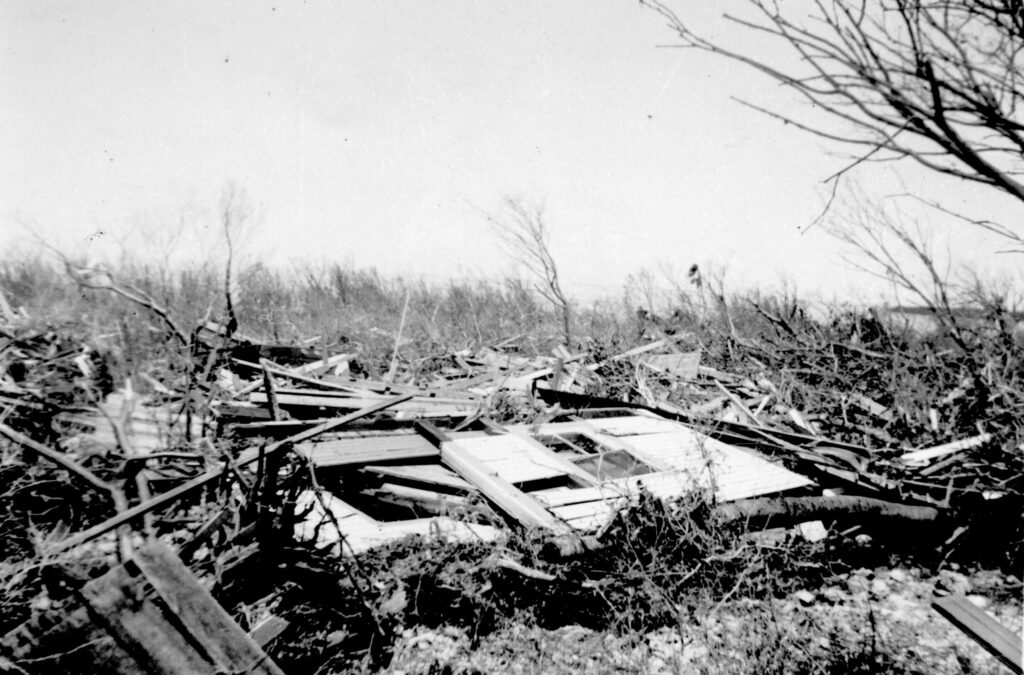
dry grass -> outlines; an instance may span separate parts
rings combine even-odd
[[[917,657],[903,631],[885,628],[858,599],[843,629],[811,617],[789,600],[794,590],[824,588],[860,567],[883,567],[898,561],[931,569],[952,559],[1019,569],[1024,531],[1018,515],[985,550],[967,536],[940,554],[899,547],[900,540],[867,549],[851,537],[834,536],[821,545],[795,540],[761,544],[742,528],[722,526],[711,519],[709,505],[697,497],[667,505],[652,499],[621,515],[605,537],[606,547],[575,560],[553,564],[527,535],[512,539],[507,549],[403,542],[368,553],[355,563],[326,560],[307,551],[285,550],[275,563],[290,571],[274,610],[302,628],[271,650],[287,672],[335,672],[383,668],[395,658],[416,672],[484,672],[492,667],[523,672],[644,672],[656,657],[666,672],[954,672],[988,672],[986,664],[943,652],[941,657]],[[874,324],[864,311],[836,308],[818,320],[795,295],[734,297],[706,289],[680,290],[675,314],[656,325],[638,318],[634,301],[573,308],[575,344],[599,360],[670,332],[684,347],[701,348],[705,364],[774,387],[772,406],[797,409],[828,436],[879,448],[883,468],[889,448],[936,444],[975,433],[981,424],[998,438],[966,467],[1016,500],[1022,495],[1024,422],[1021,350],[1013,335],[983,325],[966,332],[965,346],[940,335],[899,334]],[[492,345],[525,355],[548,354],[564,334],[563,318],[520,280],[431,286],[337,266],[291,274],[257,265],[239,271],[238,330],[265,340],[293,343],[319,337],[318,350],[350,352],[366,372],[387,372],[405,311],[397,353],[406,376],[423,379],[452,363],[453,354]],[[25,308],[32,331],[55,327],[100,354],[113,384],[129,378],[144,391],[148,376],[172,389],[181,385],[193,367],[189,350],[167,339],[167,327],[142,308],[101,290],[84,291],[43,259],[0,261],[0,285],[12,306]],[[4,627],[22,621],[41,586],[58,585],[33,558],[32,532],[70,525],[93,515],[60,469],[26,463],[3,445],[0,538],[4,543]],[[185,327],[225,318],[221,273],[205,268],[172,272],[146,265],[125,265],[114,274],[118,281],[143,291]],[[694,392],[621,363],[603,369],[590,394],[637,400],[650,396],[686,408]],[[415,659],[410,640],[427,632],[448,645],[451,659]],[[554,583],[529,579],[493,563],[499,553],[559,577]],[[220,598],[241,615],[252,609],[241,590],[224,587]],[[884,417],[850,403],[851,392],[871,399],[891,413]],[[967,508],[983,483],[955,498]],[[703,648],[701,660],[689,662],[685,644]],[[531,412],[509,408],[507,418]],[[50,377],[45,367],[32,377]]]

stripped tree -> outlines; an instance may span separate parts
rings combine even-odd
[[[538,282],[536,286],[537,291],[555,307],[561,315],[563,334],[566,346],[572,348],[571,305],[562,288],[556,264],[549,247],[549,234],[543,218],[543,207],[527,204],[522,199],[506,198],[504,205],[504,213],[497,215],[488,213],[484,214],[493,231],[503,243],[509,255],[523,265]]]

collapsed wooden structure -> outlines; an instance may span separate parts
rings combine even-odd
[[[751,410],[729,376],[699,365],[699,353],[683,353],[663,339],[595,364],[559,348],[550,359],[529,359],[495,352],[455,356],[452,367],[427,383],[397,383],[393,377],[356,377],[348,370],[348,354],[318,355],[303,349],[272,348],[248,341],[232,350],[209,420],[198,419],[186,406],[150,405],[128,389],[117,392],[91,410],[59,413],[65,423],[84,429],[88,443],[120,447],[126,456],[123,488],[98,479],[73,461],[1,423],[0,433],[29,451],[58,462],[115,496],[118,514],[50,545],[49,555],[72,550],[106,538],[119,541],[124,562],[79,590],[76,607],[41,616],[0,639],[3,657],[11,661],[41,659],[76,672],[86,663],[101,663],[112,672],[279,672],[253,637],[237,626],[168,547],[152,537],[140,545],[129,534],[149,528],[151,516],[232,480],[248,501],[276,500],[286,480],[303,482],[292,503],[293,539],[347,557],[411,535],[461,540],[498,541],[511,526],[545,535],[563,556],[597,545],[619,510],[646,496],[669,500],[697,491],[707,494],[726,519],[740,518],[789,527],[851,507],[835,500],[852,499],[863,514],[934,520],[944,504],[927,494],[909,496],[903,486],[871,470],[872,451],[822,437],[798,411],[787,411],[800,431],[770,427],[757,417],[768,398]],[[585,392],[604,364],[624,360],[661,377],[713,383],[717,404],[729,406],[737,416],[710,417],[661,402],[647,405],[595,398]],[[537,423],[500,425],[487,414],[498,396],[519,398],[546,410]],[[913,471],[929,471],[986,439],[905,453],[903,463]],[[181,445],[211,433],[244,449],[215,461]],[[60,651],[72,637],[92,646],[67,655]],[[302,470],[282,473],[286,457]],[[214,325],[204,329],[216,337],[223,333]]]

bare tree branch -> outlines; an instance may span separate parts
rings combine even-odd
[[[523,265],[540,282],[535,289],[560,311],[563,327],[563,335],[566,345],[572,347],[571,305],[561,286],[557,266],[549,248],[548,233],[543,217],[543,209],[539,206],[526,204],[522,199],[506,198],[504,205],[505,215],[484,214],[493,231],[503,243],[509,255]]]
[[[810,17],[771,0],[745,0],[757,17],[752,19],[726,15],[728,21],[788,46],[797,59],[770,61],[730,48],[696,31],[662,0],[641,0],[641,4],[662,15],[685,47],[699,49],[747,65],[795,91],[814,108],[814,123],[748,103],[751,107],[837,144],[869,147],[857,161],[910,159],[936,172],[987,185],[1024,202],[1024,116],[1020,110],[1024,95],[1024,10],[1019,0],[998,3],[981,0],[884,0],[873,4],[851,0],[816,0]]]

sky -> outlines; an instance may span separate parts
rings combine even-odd
[[[486,213],[501,217],[507,197],[542,206],[552,251],[568,291],[581,298],[620,294],[626,278],[647,269],[657,279],[682,278],[692,263],[724,271],[728,288],[792,286],[806,296],[874,299],[889,288],[848,263],[842,246],[817,228],[801,233],[822,210],[829,192],[822,181],[848,162],[824,142],[735,103],[739,96],[785,112],[797,105],[790,93],[740,65],[677,47],[662,18],[631,0],[527,0],[499,3],[480,0],[287,2],[190,0],[81,2],[0,0],[0,248],[22,251],[37,237],[82,259],[97,260],[124,253],[190,263],[217,251],[216,207],[230,188],[249,210],[246,258],[298,270],[336,262],[431,281],[518,273],[487,223]],[[943,182],[913,167],[885,165],[865,169],[857,178],[869,196],[935,188],[967,210],[1001,208],[988,190]],[[704,30],[755,51],[769,49],[720,18],[728,3],[669,3]],[[964,233],[937,242],[979,270],[1007,266],[990,241]],[[933,213],[926,224],[940,234],[949,228]]]

